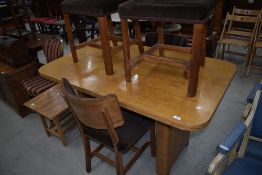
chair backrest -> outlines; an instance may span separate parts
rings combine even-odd
[[[226,35],[235,37],[253,39],[256,31],[257,25],[258,17],[251,16],[233,15],[232,15],[228,13],[227,14],[224,26],[222,31],[221,38],[222,38]],[[252,27],[251,31],[249,28],[248,30],[243,28],[236,28],[232,29],[232,23],[234,22],[238,22],[239,24],[243,24],[247,25],[248,24],[252,26],[251,29]]]
[[[108,125],[106,120],[105,119],[105,115],[109,116],[111,121],[110,122],[113,126],[111,127],[115,128],[123,125],[124,121],[120,108],[117,97],[115,95],[111,94],[106,96],[95,98],[93,98],[79,97],[71,85],[66,79],[62,79],[62,91],[65,98],[75,118],[83,124],[91,128],[98,129],[108,129]]]
[[[50,38],[49,38],[44,42],[43,49],[46,59],[47,63],[48,63],[63,56],[63,52],[64,48],[63,41],[61,37],[57,35],[55,35]]]
[[[258,16],[261,12],[260,10],[255,10],[243,9],[237,8],[234,6],[232,14],[235,15],[239,15],[250,16],[254,16],[254,17]]]

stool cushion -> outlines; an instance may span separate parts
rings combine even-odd
[[[124,3],[119,6],[119,10],[120,16],[133,19],[140,19],[162,21],[184,22],[185,23],[197,23],[200,21],[206,20],[215,7],[216,1],[214,0],[158,0],[130,0]]]
[[[117,134],[119,139],[118,148],[118,150],[124,153],[128,152],[129,149],[137,143],[139,139],[143,136],[154,123],[153,121],[145,117],[128,110],[124,109],[122,109],[122,113],[124,118],[124,125],[117,128],[115,128]],[[113,148],[113,145],[108,131],[107,130],[99,129],[95,129],[85,126],[84,127],[84,132],[93,138],[96,139],[111,148]]]
[[[48,89],[56,84],[56,83],[40,76],[41,75],[35,75],[37,76],[30,77],[26,79],[21,81],[22,84],[25,89],[30,96],[36,96]]]
[[[127,0],[64,0],[62,3],[62,8],[63,12],[71,14],[83,15],[92,16],[102,16],[109,15],[118,11],[118,5],[126,1]]]

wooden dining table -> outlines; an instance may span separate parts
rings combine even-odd
[[[65,56],[41,67],[39,70],[41,76],[57,82],[61,80],[62,77],[67,78],[76,89],[84,93],[94,96],[101,96],[109,94],[116,94],[122,107],[156,120],[156,136],[157,148],[156,159],[157,175],[168,175],[172,166],[185,146],[189,145],[189,138],[190,132],[202,129],[207,126],[211,119],[226,91],[236,71],[236,66],[229,62],[212,58],[206,58],[205,66],[201,67],[200,71],[197,94],[195,97],[187,97],[187,92],[188,80],[183,77],[183,68],[159,63],[143,61],[134,68],[132,72],[132,82],[130,83],[125,81],[123,54],[122,50],[114,50],[112,54],[114,70],[114,74],[108,77],[105,72],[103,59],[101,49],[86,47],[78,51],[79,59],[79,63],[74,63],[71,54]],[[171,57],[189,60],[190,54],[175,52],[166,53]],[[136,46],[131,46],[131,53],[132,57],[136,57],[139,53]]]

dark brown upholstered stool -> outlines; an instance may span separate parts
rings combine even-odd
[[[121,19],[121,24],[123,39],[123,45],[125,61],[125,74],[127,83],[131,81],[131,68],[141,61],[141,59],[149,59],[158,62],[174,65],[184,65],[186,70],[188,79],[189,79],[187,96],[192,97],[196,95],[198,82],[199,71],[200,65],[204,65],[205,52],[206,24],[214,9],[215,5],[215,0],[197,0],[199,1],[191,0],[130,0],[118,6]],[[127,25],[127,19],[131,19],[140,20],[138,19],[155,21],[157,25],[158,39],[158,43],[142,55],[135,59],[130,60],[130,52]],[[162,26],[164,22],[185,23],[194,25],[193,30],[193,39],[192,48],[182,48],[175,46],[167,45],[163,43],[163,28]],[[187,62],[183,60],[177,60],[165,57],[164,56],[164,50],[178,51],[183,52],[191,53],[191,59]],[[153,55],[151,54],[159,48],[159,56]]]
[[[120,108],[118,100],[116,96],[112,94],[96,98],[87,98],[79,97],[71,85],[66,79],[62,79],[62,91],[70,109],[76,121],[84,143],[86,163],[86,171],[91,172],[91,158],[95,156],[105,161],[111,165],[116,167],[117,175],[124,175],[143,152],[147,146],[151,145],[151,155],[155,157],[155,128],[154,121],[150,119],[130,111],[126,110]],[[115,160],[111,160],[99,152],[105,146],[115,152]],[[134,147],[139,139],[143,137],[148,130],[150,130],[150,141],[145,142],[141,148]],[[130,150],[136,151],[133,157],[125,166],[123,164],[122,155]],[[90,142],[90,138],[94,139],[101,144],[91,152]]]
[[[82,48],[86,46],[90,46],[102,49],[105,69],[107,75],[113,75],[113,64],[112,60],[111,51],[110,40],[112,41],[115,48],[119,48],[117,42],[118,41],[122,41],[121,38],[114,35],[114,30],[112,22],[110,15],[117,12],[119,5],[127,0],[64,0],[62,3],[62,8],[66,25],[66,29],[71,50],[73,59],[76,64],[78,61],[76,50]],[[98,21],[99,27],[100,38],[94,39],[88,42],[85,42],[78,45],[75,45],[72,32],[69,16],[70,14],[75,15],[97,17]],[[101,44],[97,44],[96,41],[101,41]],[[142,42],[139,42],[140,44],[142,48]],[[134,40],[134,44],[138,42]]]

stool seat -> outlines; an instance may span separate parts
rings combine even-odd
[[[100,16],[102,16],[109,15],[118,11],[118,8],[119,4],[120,4],[126,1],[127,0],[64,0],[62,3],[62,8],[64,13],[75,14],[99,17]]]
[[[119,10],[120,16],[135,19],[139,19],[152,20],[161,21],[162,18],[165,22],[169,21],[173,21],[187,23],[198,23],[201,21],[206,20],[213,10],[217,1],[214,0],[161,0],[129,0],[128,2],[124,3],[119,6]]]

